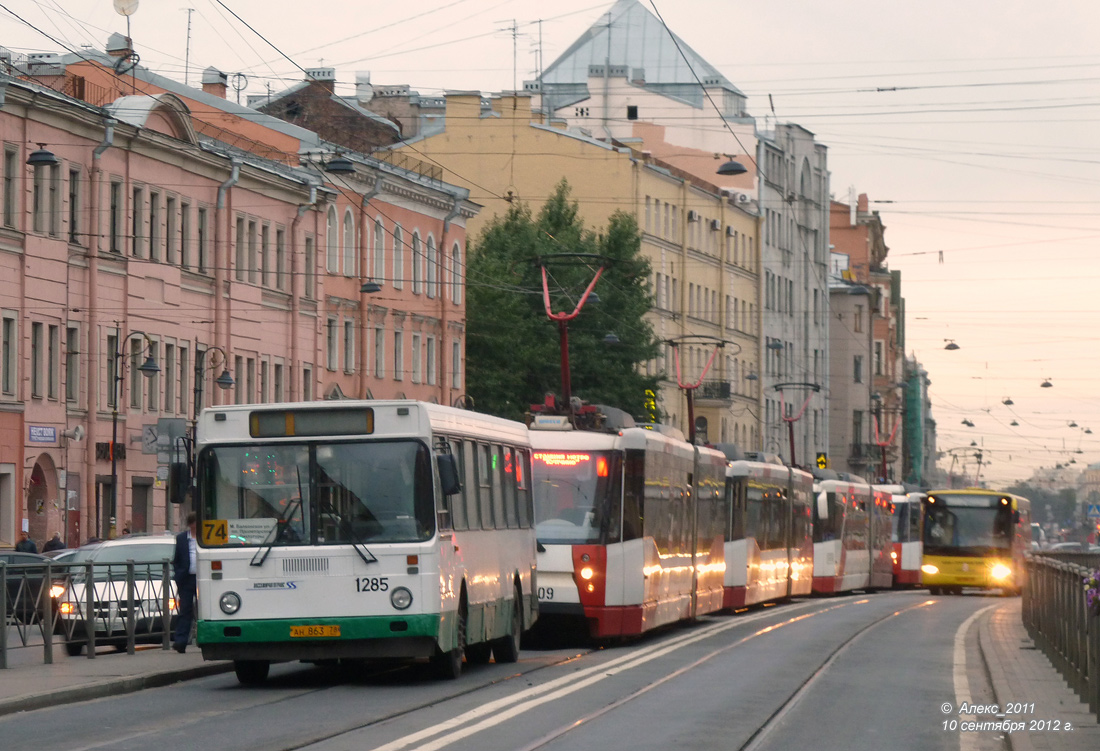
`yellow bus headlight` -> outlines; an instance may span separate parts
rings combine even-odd
[[[921,566],[921,571],[926,574],[933,575],[938,574],[939,570],[937,566],[930,564],[925,564]]]
[[[994,580],[1002,580],[1011,576],[1012,572],[1011,568],[999,563],[993,566],[991,570],[991,575]]]

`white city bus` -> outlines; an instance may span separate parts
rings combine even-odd
[[[196,506],[199,514],[198,641],[205,659],[231,659],[241,683],[262,683],[272,662],[428,657],[441,676],[454,678],[461,672],[463,662],[511,662],[518,659],[520,633],[536,619],[534,528],[530,488],[530,449],[524,424],[452,408],[412,401],[349,401],[217,407],[203,411],[197,427]]]

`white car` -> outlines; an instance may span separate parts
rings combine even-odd
[[[76,558],[62,584],[56,582],[51,593],[57,600],[58,631],[66,636],[66,650],[72,656],[79,655],[87,642],[87,624],[89,619],[94,623],[96,645],[110,644],[122,649],[126,646],[130,596],[127,583],[128,561],[134,561],[134,580],[133,601],[135,642],[159,642],[163,639],[164,589],[164,574],[167,566],[169,586],[168,595],[169,629],[174,627],[177,610],[175,585],[172,580],[171,562],[175,548],[175,538],[168,535],[127,537],[103,542]],[[89,618],[86,570],[82,564],[87,561],[94,563],[91,614]]]

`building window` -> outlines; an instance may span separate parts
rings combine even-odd
[[[452,299],[455,304],[461,304],[463,299],[463,286],[464,268],[462,258],[462,247],[456,241],[452,248]]]
[[[412,236],[412,290],[413,294],[421,294],[422,290],[423,270],[422,266],[423,262],[420,235],[415,231]]]
[[[192,251],[191,244],[192,240],[191,221],[191,205],[186,202],[180,202],[180,266],[184,269],[190,269],[192,261]]]
[[[853,443],[858,445],[863,443],[863,412],[859,410],[854,410],[852,414],[852,437]]]
[[[355,324],[353,320],[345,319],[343,323],[344,327],[344,373],[354,373],[356,368],[355,351]]]
[[[49,193],[48,197],[49,225],[49,234],[54,237],[58,237],[61,233],[61,217],[62,213],[61,200],[62,193],[61,176],[61,167],[58,163],[50,167]]]
[[[18,148],[13,146],[7,146],[4,151],[3,198],[3,218],[4,226],[11,228],[16,228],[17,204],[17,196],[20,171],[18,155]]]
[[[187,346],[181,343],[178,347],[178,370],[179,392],[179,413],[187,415],[189,407],[188,392],[189,377],[189,350]]]
[[[303,387],[302,392],[304,401],[312,401],[313,399],[314,388],[313,377],[313,370],[311,365],[305,365],[303,368]]]
[[[131,192],[132,194],[131,209],[131,255],[134,257],[142,257],[143,249],[143,234],[142,230],[143,224],[143,190],[139,187],[134,187]]]
[[[78,327],[70,326],[66,331],[65,368],[66,375],[65,392],[66,401],[70,403],[76,403],[79,399],[80,373],[80,332]]]
[[[269,403],[269,390],[270,386],[269,375],[270,366],[267,360],[261,360],[260,366],[259,393],[259,403]]]
[[[247,224],[247,260],[248,282],[254,284],[258,283],[258,229],[257,222],[249,220]]]
[[[235,280],[240,281],[245,281],[246,263],[245,253],[246,249],[245,219],[239,216],[236,221],[235,244]]]
[[[326,270],[330,273],[337,273],[339,260],[339,227],[337,213],[335,207],[330,206],[327,217],[326,252]]]
[[[337,336],[338,321],[334,316],[327,319],[326,328],[326,366],[329,371],[335,371],[337,368],[337,360],[338,356],[337,349],[338,345]]]
[[[176,386],[176,348],[174,344],[165,343],[164,394],[163,411],[170,414],[175,412]]]
[[[147,378],[141,376],[146,382],[148,386],[148,393],[146,403],[146,412],[154,413],[159,410],[160,402],[160,373],[155,373]],[[148,353],[154,362],[159,362],[159,344],[151,341],[148,345]],[[144,360],[139,359],[138,363],[141,364]]]
[[[260,284],[267,287],[271,287],[274,278],[273,269],[273,261],[272,248],[270,240],[270,226],[266,223],[262,225],[260,239]]]
[[[437,380],[436,375],[436,341],[434,337],[427,337],[426,342],[426,380],[429,385],[435,385]]]
[[[853,317],[853,326],[854,332],[859,333],[863,332],[863,313],[864,309],[862,305],[856,305]]]
[[[31,376],[31,396],[35,398],[42,398],[42,361],[43,339],[43,324],[36,322],[31,324],[31,349],[30,354]]]
[[[873,366],[875,375],[879,376],[883,375],[883,341],[877,339],[874,343],[874,351],[873,355],[874,361]]]
[[[354,276],[356,272],[356,249],[354,219],[350,208],[345,211],[343,226],[343,272],[345,276]]]
[[[47,166],[34,166],[32,181],[32,230],[37,233],[42,233],[45,227],[46,199],[45,192],[46,188],[45,184],[47,177]]]
[[[141,381],[142,376],[138,368],[143,363],[142,354],[143,339],[130,339],[129,367],[130,379],[130,401],[129,403],[131,408],[141,410],[143,403],[143,393]]]
[[[235,375],[234,390],[235,390],[234,399],[234,404],[240,404],[244,403],[244,387],[245,383],[244,372],[244,360],[243,356],[235,356],[234,361],[234,371]]]
[[[57,400],[60,392],[60,327],[56,325],[49,325],[47,333],[47,360],[46,375],[47,399]]]
[[[307,299],[314,299],[315,294],[316,274],[315,276],[316,264],[316,258],[314,237],[305,237],[304,246],[304,263],[305,267],[304,282],[305,288],[302,295]]]
[[[452,343],[452,365],[451,369],[452,383],[452,388],[458,389],[461,388],[462,379],[461,372],[462,359],[461,356],[461,343],[459,339],[455,339]]]
[[[119,359],[116,356],[118,345],[118,338],[117,333],[108,333],[106,340],[106,351],[107,378],[106,382],[107,388],[107,397],[106,401],[107,405],[113,409],[118,406],[117,379]]]
[[[284,401],[284,372],[282,363],[275,363],[273,367],[273,378],[274,382],[273,391],[273,398],[276,403]]]
[[[380,284],[384,284],[385,276],[385,233],[383,223],[381,219],[377,219],[375,223],[374,232],[374,281]]]
[[[854,355],[853,360],[853,379],[855,383],[863,383],[863,355]]]
[[[68,187],[68,242],[72,244],[81,244],[80,201],[80,171],[76,169],[70,169]]]
[[[399,381],[403,381],[403,332],[399,330],[394,332],[394,380]]]
[[[627,111],[627,120],[638,120],[638,107],[635,105],[628,105],[626,109]]]
[[[209,235],[208,212],[207,208],[199,207],[197,214],[197,253],[196,264],[198,272],[204,274],[208,272],[209,267],[208,244]]]
[[[403,232],[401,226],[395,226],[393,233],[393,285],[395,289],[403,289],[404,259],[404,255]]]
[[[286,234],[284,229],[276,229],[275,252],[276,256],[275,261],[275,282],[277,289],[285,291],[287,287],[286,248]]]
[[[246,372],[245,370],[246,384],[245,395],[246,403],[250,404],[255,402],[255,392],[256,360],[250,357],[246,359]]]
[[[160,258],[160,229],[159,225],[160,219],[160,195],[158,192],[150,191],[149,198],[149,228],[148,232],[149,244],[149,259],[155,262],[159,262]]]
[[[178,229],[177,199],[173,197],[166,197],[165,221],[166,225],[165,236],[165,259],[168,264],[178,263],[177,251]]]
[[[437,256],[434,238],[429,236],[426,242],[426,264],[427,268],[426,275],[426,290],[428,298],[434,298],[438,296],[439,269],[439,260]]]
[[[411,338],[411,379],[412,383],[422,383],[421,340],[421,336],[418,334],[413,334]]]
[[[383,326],[376,326],[374,333],[374,374],[376,378],[384,378],[385,362],[385,331]]]

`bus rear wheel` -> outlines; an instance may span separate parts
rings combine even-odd
[[[269,673],[270,663],[265,660],[234,660],[234,670],[239,682],[243,685],[259,685],[265,682]]]
[[[522,598],[521,589],[517,587],[514,593],[510,630],[508,634],[491,642],[496,663],[516,663],[519,658],[521,634],[523,625],[522,610]]]

